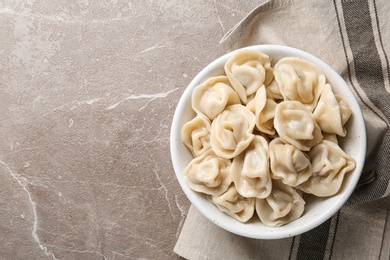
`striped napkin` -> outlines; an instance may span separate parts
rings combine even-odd
[[[390,56],[390,1],[368,0],[268,0],[257,7],[223,37],[220,43],[229,51],[250,45],[265,44],[275,44],[291,46],[308,52],[325,61],[345,79],[358,99],[365,120],[367,131],[367,157],[359,185],[345,206],[330,219],[315,229],[295,237],[278,240],[257,240],[241,237],[223,230],[210,222],[191,206],[174,250],[179,255],[187,259],[386,259],[390,259],[390,134],[388,130],[390,123],[390,70],[388,53]]]

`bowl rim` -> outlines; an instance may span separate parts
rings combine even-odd
[[[301,234],[310,230],[322,224],[334,215],[346,202],[356,187],[363,169],[366,151],[366,130],[362,112],[356,97],[347,83],[335,70],[322,60],[311,54],[302,50],[283,45],[275,45],[267,44],[265,45],[254,45],[240,48],[224,54],[205,66],[192,80],[187,86],[181,96],[175,110],[172,121],[170,135],[170,147],[171,159],[176,177],[184,193],[193,206],[204,216],[210,221],[214,223],[218,226],[232,233],[245,237],[260,239],[277,239],[289,237]],[[268,55],[269,52],[293,53],[295,57],[312,62],[323,70],[325,74],[330,74],[335,80],[343,83],[343,88],[351,97],[348,102],[349,105],[353,104],[354,117],[360,127],[359,147],[361,148],[358,154],[358,158],[355,158],[356,162],[356,167],[353,172],[354,176],[350,177],[351,180],[348,185],[350,188],[345,191],[336,203],[326,210],[326,212],[303,226],[294,226],[290,229],[283,229],[273,228],[276,230],[264,233],[254,233],[246,230],[242,230],[234,228],[229,223],[221,222],[216,218],[207,213],[207,206],[199,202],[198,194],[190,189],[184,180],[182,170],[177,162],[181,159],[177,153],[178,147],[178,136],[180,136],[181,126],[181,118],[189,96],[191,96],[194,88],[209,77],[211,72],[222,66],[231,57],[237,52],[242,50],[253,50],[262,52]]]

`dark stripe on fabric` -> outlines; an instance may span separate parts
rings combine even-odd
[[[384,226],[385,232],[383,232],[381,244],[380,249],[380,259],[386,259],[386,255],[383,254],[383,248],[385,245],[387,239],[386,238],[386,234],[387,226],[390,224],[389,219],[390,210],[388,208],[386,212],[385,223],[385,228]],[[387,257],[387,259],[390,259],[390,251],[389,254]]]
[[[296,259],[300,260],[304,260],[323,259],[324,257],[327,244],[329,231],[330,229],[331,219],[328,219],[327,221],[316,228],[308,232],[302,234],[301,236]]]
[[[329,259],[332,259],[333,252],[336,236],[338,228],[340,213],[340,211],[338,211],[336,217],[336,221],[334,229],[334,232],[331,244],[331,246],[329,254]]]
[[[295,242],[296,237],[294,236],[292,240],[292,241],[289,254],[288,260],[291,260],[292,258],[292,254]]]

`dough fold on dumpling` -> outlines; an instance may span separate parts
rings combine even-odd
[[[210,140],[211,122],[207,117],[202,114],[197,114],[197,116],[188,122],[183,125],[181,132],[181,137],[183,142],[187,147],[195,158],[201,155],[206,151],[211,148]]]
[[[321,131],[321,129],[316,122],[311,112],[301,103],[297,101],[283,101],[277,105],[275,112],[274,126],[280,137],[284,142],[291,144],[295,146],[299,149],[303,151],[309,151],[311,147],[317,144],[321,141],[323,137]]]
[[[282,94],[281,93],[278,85],[275,79],[273,79],[270,84],[269,84],[266,86],[267,90],[271,93],[275,101],[276,100],[282,100],[284,99]]]
[[[317,104],[319,97],[326,82],[326,77],[320,68],[309,62],[301,59],[289,57],[290,58],[284,58],[275,63],[274,70],[275,79],[279,87],[281,93],[285,100],[293,100],[298,101],[305,105],[311,111],[313,111]]]
[[[322,92],[321,96],[315,109],[313,113],[315,119],[318,124],[323,132],[331,134],[336,134],[340,136],[345,137],[346,133],[346,128],[345,130],[344,125],[349,118],[352,112],[349,108],[345,101],[343,101],[341,97],[336,97],[333,92],[330,84],[326,84]]]
[[[234,158],[231,168],[231,177],[235,185],[238,192],[245,197],[250,197],[265,198],[270,194],[272,187],[271,176],[270,178],[269,167],[268,144],[265,138],[261,136],[256,136],[246,150]]]
[[[231,184],[226,192],[218,196],[212,196],[211,201],[222,211],[226,213],[230,216],[241,222],[247,222],[254,215],[255,205],[255,198],[247,198],[240,195],[236,189],[234,184]]]
[[[270,165],[272,178],[277,179],[281,179],[284,184],[294,187],[304,182],[311,176],[312,172],[312,168],[310,160],[307,154],[306,154],[294,146],[290,144],[285,143],[279,138],[275,138],[270,142],[269,147]]]
[[[195,112],[204,114],[212,120],[228,106],[234,104],[240,104],[240,98],[232,87],[227,77],[225,76],[216,76],[210,78],[195,88],[192,95],[192,105]]]
[[[255,117],[253,113],[243,105],[233,105],[228,107],[214,119],[211,125],[211,133],[210,140],[212,148],[217,155],[223,158],[230,159],[238,155],[248,147],[255,136],[252,132],[255,126]]]
[[[236,91],[240,98],[243,103],[246,104],[254,97],[255,93],[260,87],[262,85],[268,85],[272,81],[273,77],[272,69],[270,61],[269,56],[260,52],[249,50],[240,50],[235,53],[224,65],[225,72],[231,83],[233,87]]]
[[[313,194],[316,196],[323,197],[332,196],[338,192],[343,182],[345,175],[350,172],[355,168],[356,164],[355,160],[344,152],[338,145],[330,141],[324,140],[315,146],[308,152],[312,165],[312,176],[305,182],[298,186],[298,188],[307,193]]]
[[[255,97],[247,104],[247,108],[255,114],[256,122],[256,128],[261,132],[273,136],[276,132],[274,126],[274,122],[273,122],[275,115],[275,111],[277,104],[273,98],[272,94],[268,91],[263,84],[257,91]]]
[[[184,171],[184,179],[189,187],[195,191],[215,196],[217,196],[223,193],[227,190],[229,186],[232,182],[230,175],[231,160],[221,158],[215,155],[211,149],[199,157],[194,158],[187,166]]]
[[[349,119],[352,114],[352,111],[347,103],[343,98],[336,94],[335,95],[335,96],[340,107],[341,120],[343,127]]]
[[[288,223],[299,218],[303,214],[305,203],[299,191],[285,184],[279,180],[273,180],[272,183],[273,186],[271,194],[265,199],[256,199],[256,206],[255,206],[257,214],[264,225],[272,227],[278,227]]]
[[[327,140],[332,142],[338,145],[338,139],[336,134],[333,134],[323,133],[323,140]]]

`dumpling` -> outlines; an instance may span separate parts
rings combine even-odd
[[[254,214],[255,206],[255,198],[247,198],[240,195],[233,184],[231,184],[226,192],[221,195],[217,196],[212,196],[211,201],[222,211],[226,213],[230,216],[241,222],[246,222],[251,219]]]
[[[355,168],[356,164],[355,160],[344,152],[338,145],[330,141],[324,140],[315,146],[308,152],[312,165],[312,176],[298,187],[305,192],[313,194],[320,197],[327,197],[336,194],[339,190],[344,180],[344,176]]]
[[[183,142],[187,147],[190,151],[194,157],[198,157],[206,151],[211,148],[210,139],[211,122],[207,117],[202,114],[198,114],[195,118],[188,122],[182,127],[181,136]]]
[[[290,58],[283,58],[276,63],[274,67],[274,76],[284,100],[294,100],[303,103],[311,111],[313,111],[317,104],[319,97],[326,82],[326,77],[322,70],[317,67],[313,64],[307,61],[296,58],[288,57]]]
[[[255,206],[257,214],[264,225],[272,227],[278,227],[288,223],[299,218],[303,214],[304,210],[305,202],[302,197],[299,191],[285,184],[279,180],[273,180],[272,184],[273,188],[271,194],[267,198],[263,199],[256,199],[256,204]]]
[[[273,122],[275,115],[275,111],[277,104],[274,100],[271,93],[270,93],[263,84],[258,90],[254,98],[247,104],[247,108],[252,111],[255,115],[256,119],[256,126],[259,131],[272,136],[276,133],[274,126],[274,122]]]
[[[318,124],[321,128],[323,132],[332,134],[336,134],[340,136],[345,137],[346,133],[346,128],[345,130],[344,125],[349,118],[352,112],[346,102],[339,97],[337,98],[334,94],[330,85],[326,84],[324,88],[316,108],[313,113],[315,119]]]
[[[297,101],[283,101],[277,105],[275,112],[274,126],[280,137],[282,141],[291,144],[295,146],[299,149],[303,151],[309,151],[311,147],[317,144],[321,141],[323,137],[321,131],[321,129],[316,122],[311,112],[304,105]]]
[[[294,187],[304,182],[311,176],[312,172],[312,168],[310,160],[307,154],[306,154],[294,146],[283,142],[279,138],[275,138],[270,142],[269,147],[270,165],[272,178],[281,179],[284,184]]]
[[[273,77],[272,69],[269,57],[268,55],[255,51],[249,50],[240,50],[235,53],[224,65],[225,72],[231,83],[234,89],[235,89],[243,103],[246,104],[254,97],[255,93],[263,84],[268,85],[272,81]]]
[[[199,157],[192,160],[184,170],[184,179],[188,185],[192,190],[210,195],[216,196],[220,195],[226,191],[232,182],[230,175],[231,160],[221,158],[215,155],[211,149]]]
[[[228,106],[234,104],[240,104],[240,99],[236,92],[235,92],[226,76],[218,76],[210,78],[203,83],[197,86],[194,90],[192,96],[192,105],[195,112],[204,114],[212,120]]]
[[[255,126],[255,117],[253,113],[243,105],[233,105],[228,107],[220,114],[215,118],[211,124],[211,133],[210,140],[212,148],[217,155],[223,158],[230,159],[238,155],[248,147],[255,136],[252,132]]]
[[[266,139],[261,136],[256,136],[246,150],[234,158],[231,168],[231,177],[235,185],[238,192],[245,197],[250,197],[265,198],[270,194],[272,187],[271,179],[269,171],[268,146]]]

